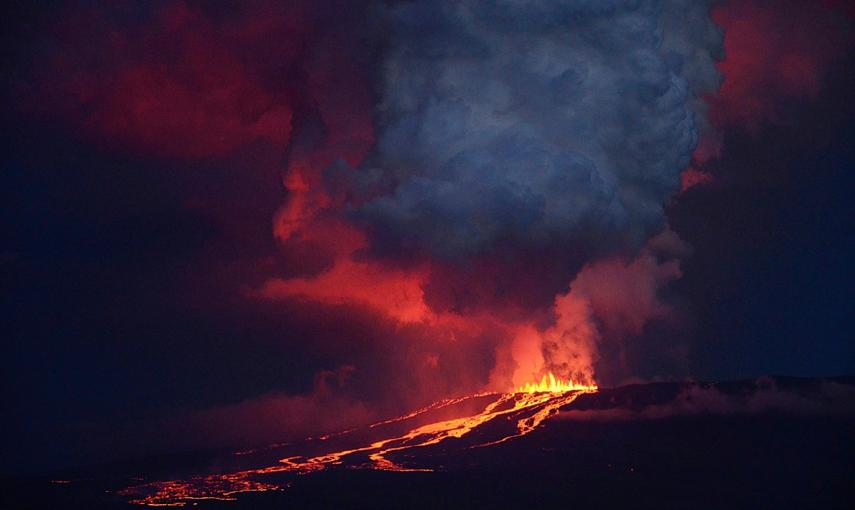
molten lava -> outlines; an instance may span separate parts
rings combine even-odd
[[[571,381],[566,381],[556,378],[552,372],[550,372],[542,377],[539,383],[535,383],[529,382],[516,389],[517,393],[532,393],[543,392],[560,393],[570,391],[597,391],[597,385],[585,385]]]
[[[283,490],[290,484],[290,480],[281,480],[282,475],[303,475],[328,468],[369,469],[391,471],[433,471],[434,467],[420,463],[417,454],[419,450],[450,440],[458,440],[456,446],[471,449],[497,445],[532,432],[543,422],[583,394],[597,392],[597,386],[561,380],[549,372],[538,382],[528,383],[509,393],[486,393],[460,398],[442,400],[401,417],[376,423],[362,430],[352,430],[319,438],[323,443],[332,438],[350,445],[344,448],[326,448],[313,455],[288,455],[272,465],[227,473],[196,477],[186,480],[152,482],[123,489],[119,494],[131,497],[131,503],[153,506],[180,506],[190,501],[204,499],[232,500],[236,493]],[[423,422],[433,414],[454,411],[458,405],[481,405],[479,412],[408,427],[403,433],[393,430],[408,421]],[[374,439],[364,439],[365,434],[382,434]],[[306,447],[321,446],[307,441]],[[277,450],[284,445],[274,445]]]

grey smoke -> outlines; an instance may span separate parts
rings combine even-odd
[[[584,252],[634,248],[664,226],[663,206],[679,186],[679,172],[688,165],[701,129],[707,129],[701,95],[716,89],[720,79],[713,62],[721,52],[721,34],[708,17],[710,2],[685,0],[509,0],[448,2],[428,0],[391,3],[379,13],[388,36],[378,81],[377,147],[367,164],[356,172],[355,189],[366,189],[376,182],[386,183],[386,192],[357,205],[353,216],[375,233],[374,248],[391,253],[426,252],[451,261],[490,252],[499,246]]]

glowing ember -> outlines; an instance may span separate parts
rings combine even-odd
[[[493,421],[514,423],[512,427],[490,442],[476,439],[460,446],[467,448],[480,448],[499,444],[530,433],[561,408],[570,404],[582,394],[596,392],[597,386],[564,381],[549,373],[538,383],[529,383],[509,393],[489,393],[440,401],[403,416],[371,425],[366,430],[377,430],[403,422],[425,417],[430,413],[476,399],[487,402],[480,412],[456,418],[441,420],[414,427],[403,433],[399,432],[373,439],[351,440],[350,447],[336,451],[328,450],[313,456],[292,455],[281,459],[275,464],[231,473],[192,478],[188,480],[154,482],[124,489],[119,493],[132,498],[130,502],[150,506],[178,506],[202,499],[233,500],[237,493],[281,490],[288,486],[288,482],[281,482],[281,475],[303,475],[333,467],[349,469],[370,469],[386,471],[432,471],[433,467],[419,464],[414,451],[454,438],[459,439],[485,424]],[[322,441],[338,437],[345,442],[353,431],[323,436]],[[268,479],[276,474],[280,477],[279,482]]]
[[[539,383],[527,383],[516,390],[519,393],[533,393],[542,392],[561,393],[569,391],[597,391],[597,385],[586,385],[570,381],[566,381],[556,378],[552,372],[547,373],[549,374],[543,376]]]

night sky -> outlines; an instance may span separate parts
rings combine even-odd
[[[725,380],[765,375],[823,376],[855,374],[851,267],[855,136],[855,8],[843,0],[465,2],[459,7],[428,1],[163,2],[8,2],[3,17],[2,94],[2,346],[4,404],[2,472],[23,473],[177,451],[252,445],[365,423],[447,396],[513,386],[546,370],[604,386],[656,380]]]

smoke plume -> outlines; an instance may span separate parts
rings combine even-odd
[[[384,254],[427,254],[454,261],[504,250],[529,252],[545,250],[570,260],[639,247],[663,227],[663,205],[679,186],[678,173],[687,166],[697,143],[704,109],[698,98],[717,87],[719,79],[711,58],[720,51],[720,35],[708,15],[709,6],[703,2],[592,2],[575,0],[554,2],[403,2],[382,11],[391,36],[379,70],[380,103],[376,107],[378,139],[375,153],[356,174],[360,183],[371,179],[395,185],[391,191],[358,204],[353,215],[371,230],[373,251]]]
[[[643,247],[652,236],[666,229],[663,208],[680,186],[680,172],[687,168],[701,136],[711,133],[702,96],[717,90],[721,80],[714,63],[721,55],[722,35],[709,17],[710,3],[679,1],[566,2],[399,2],[376,10],[374,20],[386,35],[374,85],[380,98],[374,108],[376,146],[356,170],[336,164],[324,173],[331,195],[345,196],[347,217],[369,237],[358,253],[410,269],[427,264],[432,270],[418,272],[426,306],[433,311],[461,315],[486,313],[508,324],[512,344],[497,352],[497,368],[503,356],[512,358],[505,378],[519,379],[521,365],[587,381],[593,380],[598,341],[604,331],[628,336],[641,334],[647,321],[666,314],[655,292],[680,273],[676,260],[663,266]],[[540,348],[519,348],[531,340]],[[279,282],[280,289],[298,285]]]

